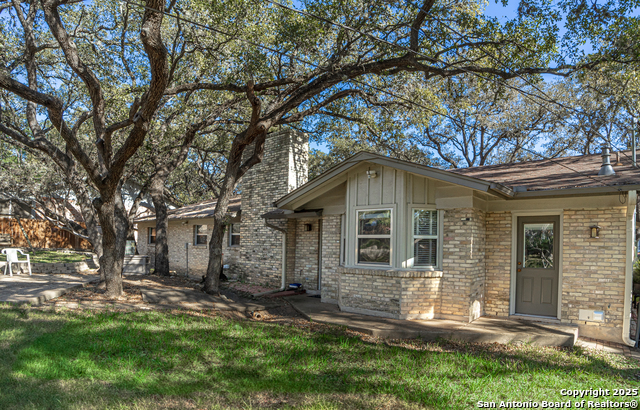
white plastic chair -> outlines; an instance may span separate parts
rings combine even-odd
[[[4,275],[6,275],[7,268],[8,266],[10,276],[13,276],[11,264],[15,263],[26,263],[28,268],[29,275],[32,275],[30,262],[30,258],[29,254],[23,253],[20,249],[12,248],[6,248],[2,250],[2,254],[6,254],[7,260],[4,271]],[[21,255],[26,256],[26,260],[18,260],[18,251]]]

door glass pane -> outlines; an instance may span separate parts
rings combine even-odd
[[[390,238],[358,238],[358,263],[380,264],[389,265],[390,263]]]
[[[533,224],[524,224],[524,268],[544,268],[551,269],[554,265],[553,244],[554,238],[553,223],[537,223]]]
[[[370,211],[362,211],[358,212],[358,235],[390,235],[391,231],[391,210],[372,210]]]

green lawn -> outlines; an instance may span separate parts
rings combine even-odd
[[[349,336],[339,328],[315,325],[320,331],[283,325],[163,312],[48,312],[0,306],[0,409],[81,409],[104,408],[131,409],[164,408],[311,408],[316,409],[409,408],[474,409],[477,401],[567,401],[560,394],[560,389],[619,388],[640,388],[638,363],[605,354],[586,354],[579,349],[561,350],[528,346],[511,346],[413,342],[409,343],[373,343]],[[605,399],[622,400],[611,396]]]
[[[29,254],[32,263],[62,263],[81,262],[89,258],[83,253],[69,253],[57,251],[52,251],[40,250],[32,252],[28,252],[28,250],[23,249],[22,251]],[[6,261],[6,255],[0,254],[0,261]],[[23,260],[25,257],[19,254],[18,255],[19,259]]]

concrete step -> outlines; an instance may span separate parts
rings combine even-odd
[[[301,295],[286,298],[294,308],[308,319],[315,322],[345,326],[354,330],[377,337],[394,339],[417,338],[432,341],[439,338],[478,343],[526,343],[538,346],[573,346],[578,336],[578,326],[562,325],[516,320],[482,317],[471,323],[467,323],[450,320],[402,320],[385,318],[345,312],[340,311],[337,305],[322,303],[317,298]]]

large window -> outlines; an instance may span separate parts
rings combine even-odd
[[[229,227],[229,246],[239,246],[240,244],[240,225],[238,224],[231,224]]]
[[[156,241],[156,228],[150,227],[148,229],[148,243],[150,244],[154,244]]]
[[[436,267],[438,263],[438,219],[436,210],[413,209],[413,267]]]
[[[358,222],[357,233],[357,261],[359,264],[382,265],[391,265],[391,209],[382,209],[380,210],[369,210],[357,211],[357,218]]]
[[[207,243],[207,225],[194,225],[194,245],[206,245]]]

